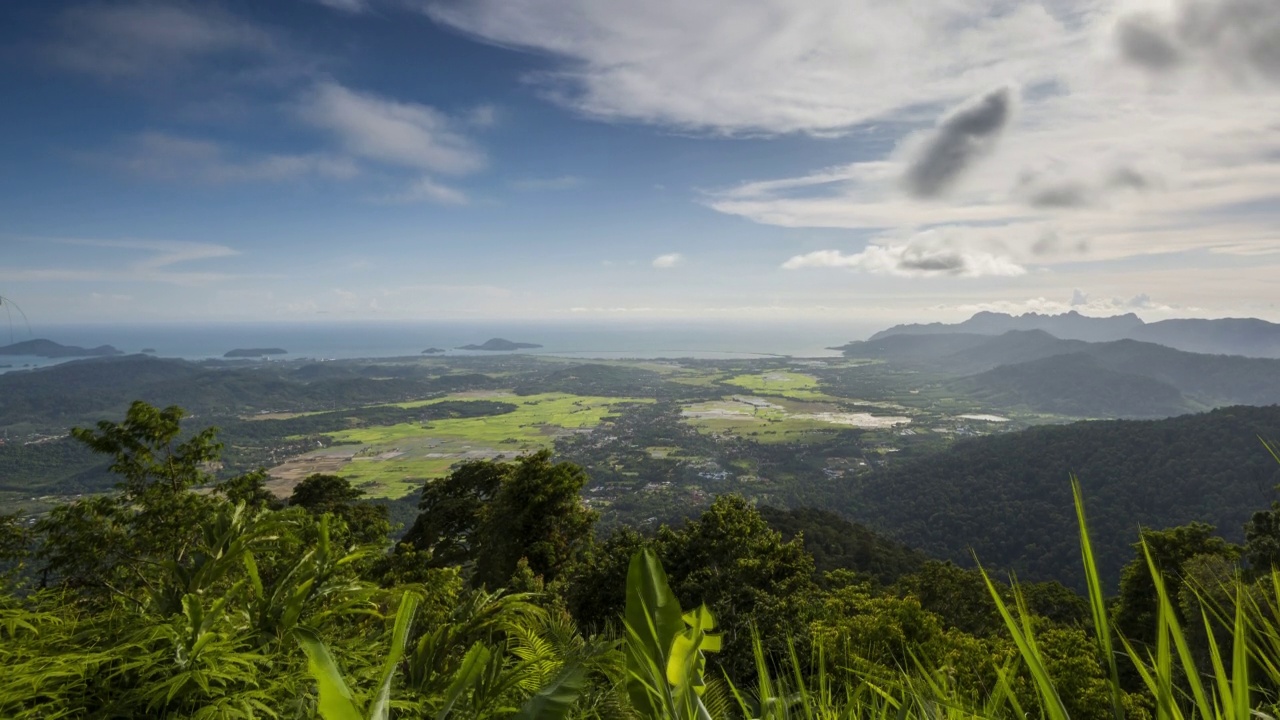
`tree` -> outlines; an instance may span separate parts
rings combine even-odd
[[[900,593],[918,598],[924,609],[939,616],[945,625],[979,637],[989,636],[1002,632],[1004,625],[981,573],[975,570],[961,568],[949,562],[928,561],[915,573],[903,578],[898,585]]]
[[[364,493],[360,490],[352,487],[349,480],[340,476],[316,473],[309,476],[295,486],[289,500],[290,505],[302,507],[315,514],[332,513],[345,508],[361,498]]]
[[[780,533],[771,529],[758,511],[740,495],[721,495],[702,515],[679,530],[660,528],[657,541],[659,553],[671,579],[671,586],[682,603],[688,606],[704,601],[723,628],[725,650],[718,660],[737,679],[747,678],[753,669],[751,628],[756,628],[764,640],[766,652],[779,657],[786,651],[787,637],[803,640],[802,629],[806,626],[815,594],[813,558],[804,549],[802,537],[784,543]]]
[[[234,504],[243,503],[252,508],[278,509],[284,505],[272,492],[265,487],[265,481],[268,476],[265,470],[258,470],[233,477],[215,486],[215,491],[225,496],[228,501]]]
[[[347,535],[352,541],[361,544],[386,542],[386,536],[391,530],[387,507],[380,505],[374,505],[360,500],[365,492],[351,486],[350,481],[339,476],[317,473],[307,477],[295,487],[289,501],[289,505],[303,508],[313,515],[331,514],[343,521]]]
[[[487,506],[491,502],[506,479],[510,477],[514,468],[511,464],[486,461],[470,461],[461,464],[443,479],[428,480],[424,486],[419,504],[419,515],[402,541],[421,551],[429,552],[429,564],[435,568],[450,565],[472,565],[475,561],[476,534]]]
[[[1133,546],[1137,552],[1136,557],[1125,566],[1121,578],[1119,595],[1114,617],[1116,625],[1120,632],[1131,640],[1149,643],[1155,639],[1154,633],[1157,626],[1158,597],[1153,576],[1149,569],[1144,548],[1156,570],[1168,585],[1171,596],[1176,597],[1182,588],[1184,564],[1192,558],[1203,555],[1218,556],[1234,562],[1240,556],[1240,548],[1213,534],[1215,529],[1212,525],[1198,522],[1163,530],[1141,530],[1140,541]],[[1186,618],[1178,617],[1184,626]]]
[[[211,478],[205,469],[218,459],[222,446],[216,439],[218,430],[212,427],[202,430],[183,442],[177,442],[181,431],[180,421],[187,413],[175,405],[161,410],[142,401],[134,401],[130,407],[123,422],[99,421],[94,430],[79,427],[71,429],[71,436],[97,453],[115,457],[109,470],[123,478],[119,486],[131,499],[137,499],[150,492],[158,490],[175,493],[206,482]]]
[[[175,406],[161,410],[138,400],[131,405],[123,422],[99,421],[95,429],[73,428],[71,436],[95,452],[113,457],[110,469],[121,478],[119,497],[102,496],[59,506],[37,523],[36,530],[43,540],[38,553],[46,562],[45,575],[75,586],[92,587],[127,595],[128,588],[148,584],[146,575],[161,560],[180,564],[196,539],[196,530],[216,503],[209,498],[186,491],[212,479],[207,469],[218,459],[222,445],[216,441],[217,428],[207,428],[179,443],[185,411]]]
[[[582,505],[580,493],[589,478],[581,467],[568,462],[552,463],[550,450],[545,450],[520,458],[499,486],[491,501],[484,504],[476,534],[478,540],[475,583],[499,588],[510,578],[521,558],[525,558],[531,571],[551,584],[577,558],[590,542],[596,514]]]
[[[1280,503],[1272,503],[1271,509],[1256,512],[1245,526],[1245,537],[1244,556],[1253,570],[1257,573],[1265,574],[1273,568],[1280,568]]]

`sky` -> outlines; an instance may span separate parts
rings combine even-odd
[[[33,323],[492,319],[899,322],[962,319],[977,310],[1138,314],[1144,318],[1254,316],[1280,321],[1280,3],[1270,0],[261,0],[205,2],[8,0],[0,11],[0,303],[20,307]]]

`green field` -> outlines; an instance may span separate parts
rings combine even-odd
[[[830,404],[771,398],[736,396],[734,398],[686,405],[683,410],[684,419],[700,431],[723,435],[743,436],[762,443],[811,442],[829,439],[837,431],[851,428],[874,429],[888,429],[909,423],[909,418],[898,415],[874,415],[863,412],[845,412]]]
[[[763,373],[739,375],[725,380],[725,383],[746,389],[756,394],[790,398],[800,400],[834,400],[831,397],[819,390],[819,381],[810,375],[789,371],[777,370]]]
[[[615,412],[620,405],[651,402],[644,399],[580,396],[558,393],[519,396],[505,393],[464,393],[431,400],[397,404],[401,407],[418,407],[448,401],[495,399],[517,406],[514,412],[490,416],[435,420],[428,423],[404,423],[326,433],[337,442],[361,444],[355,457],[337,471],[373,497],[400,497],[421,487],[423,479],[446,475],[452,465],[463,460],[508,457],[550,446],[558,436],[577,430],[593,428]]]

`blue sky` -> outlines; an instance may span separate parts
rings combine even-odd
[[[257,0],[253,2],[64,2],[16,0],[0,8],[0,291],[38,323],[330,319],[709,319],[891,322],[964,317],[976,310],[1137,312],[1145,317],[1254,315],[1280,321],[1280,6],[1268,0],[761,0],[653,0]]]

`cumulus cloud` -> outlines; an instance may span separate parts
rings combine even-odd
[[[654,268],[664,269],[673,267],[683,262],[683,256],[678,253],[671,253],[658,256],[651,262]]]
[[[904,182],[909,193],[918,198],[935,198],[949,190],[969,167],[981,158],[989,154],[1010,121],[1013,110],[1014,99],[1011,89],[1002,86],[962,106],[944,117],[937,127],[923,142],[918,152],[905,169]]]
[[[482,169],[486,163],[485,153],[460,131],[458,122],[439,110],[422,104],[403,102],[355,91],[333,82],[318,84],[299,106],[299,113],[305,121],[331,132],[350,154],[376,162],[446,174],[468,174]]]
[[[881,275],[904,277],[934,277],[943,276],[974,277],[995,276],[1012,277],[1026,274],[1026,269],[1005,254],[982,248],[960,235],[939,230],[929,230],[901,241],[883,240],[871,242],[862,252],[847,254],[834,250],[821,250],[791,257],[780,266],[786,270],[818,268],[843,268]]]
[[[1243,82],[1258,79],[1280,82],[1280,4],[1270,0],[1180,0],[1174,4],[1172,13],[1166,16],[1144,11],[1123,17],[1117,25],[1116,38],[1122,57],[1154,73],[1166,74],[1188,65],[1200,65],[1228,79]]]

